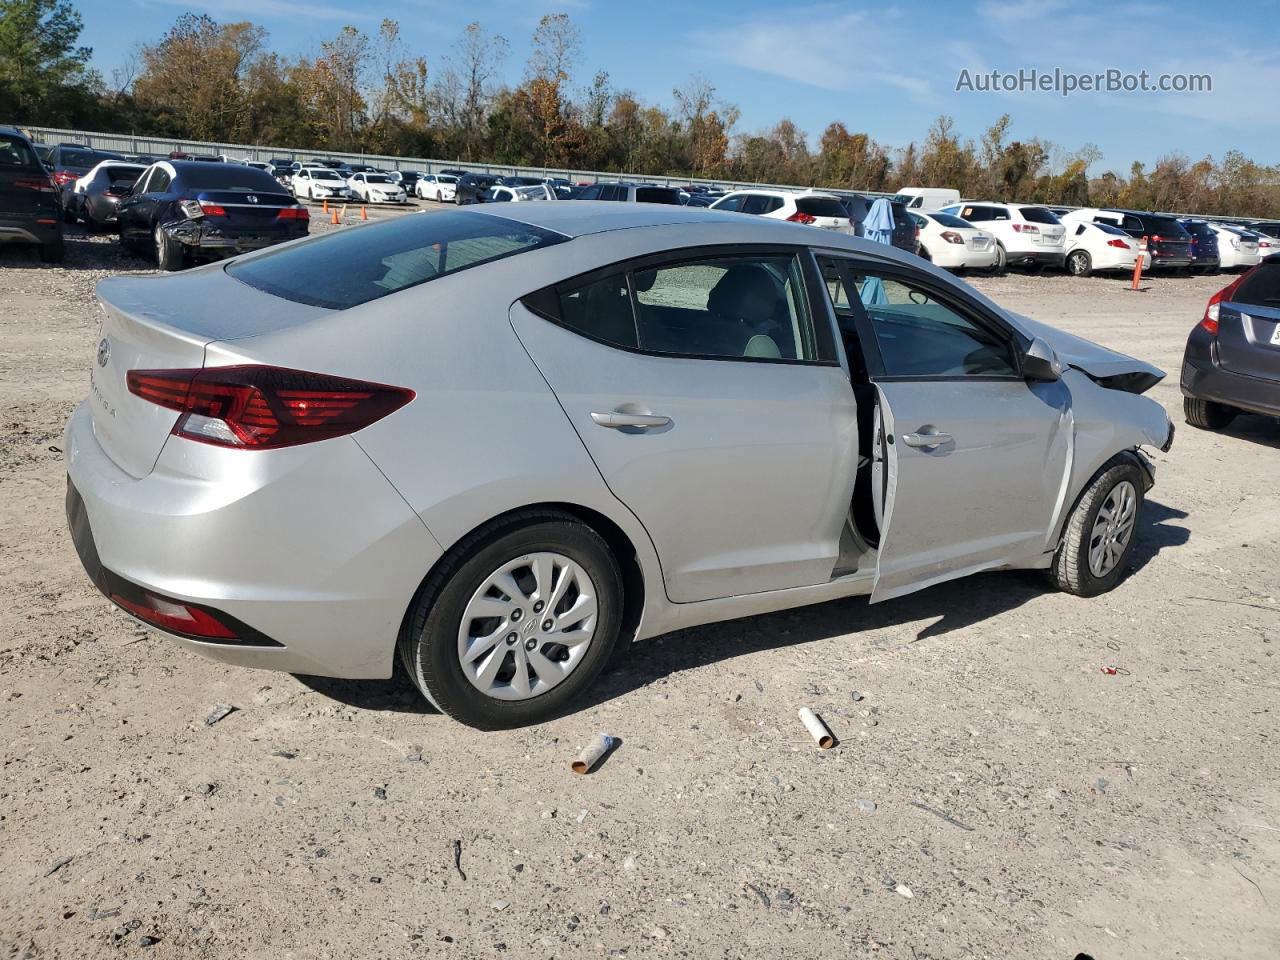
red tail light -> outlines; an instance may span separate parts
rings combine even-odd
[[[138,618],[167,630],[189,636],[224,641],[238,639],[237,634],[207,611],[199,607],[160,597],[144,592],[139,600],[131,600],[118,593],[112,593],[109,599]]]
[[[1015,232],[1031,234],[1039,234],[1040,230],[1039,227],[1033,224],[1021,224],[1015,223],[1011,225]]]
[[[962,236],[953,231],[945,231],[940,236],[947,242],[955,244],[963,244],[964,240]]]
[[[287,207],[280,210],[277,218],[283,220],[309,220],[309,212],[306,207],[299,206]]]
[[[1235,292],[1242,284],[1257,268],[1257,266],[1242,274],[1230,284],[1212,295],[1207,304],[1204,315],[1199,326],[1215,337],[1218,333],[1219,327],[1220,304],[1225,301],[1230,301]]]
[[[200,205],[201,209],[206,216],[226,216],[226,210],[222,206],[204,201],[200,201]]]
[[[809,214],[798,211],[785,219],[789,222],[799,223],[808,225],[816,222],[816,217]]]
[[[1165,238],[1160,235],[1154,235],[1150,237],[1150,242],[1154,243],[1158,243],[1163,242]]]
[[[260,450],[292,446],[349,434],[374,423],[415,399],[412,390],[321,374],[269,366],[249,365],[216,368],[165,370],[134,370],[127,373],[128,390],[145,400],[181,413],[171,433],[196,441],[231,448]]]
[[[1128,242],[1120,238],[1114,238],[1107,242],[1107,246],[1123,249],[1130,249]]]
[[[65,170],[60,170],[52,173],[52,181],[60,187],[79,178],[75,173]]]

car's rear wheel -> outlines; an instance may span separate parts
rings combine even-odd
[[[1226,428],[1235,418],[1239,411],[1228,405],[1192,397],[1184,397],[1184,417],[1187,423],[1198,428],[1212,430]]]
[[[184,253],[181,243],[170,237],[159,224],[155,226],[154,231],[155,252],[157,265],[161,271],[178,271],[184,266]]]
[[[622,612],[622,577],[617,561],[606,543],[593,529],[569,515],[551,511],[525,510],[472,534],[439,563],[419,593],[402,629],[398,648],[404,664],[420,691],[445,714],[479,729],[503,729],[541,722],[556,716],[591,685],[610,658],[618,638]]]
[[[1090,256],[1085,250],[1077,250],[1068,255],[1066,263],[1068,273],[1073,276],[1086,277],[1090,275],[1092,271],[1092,265]]]
[[[1112,460],[1096,475],[1079,499],[1068,519],[1063,537],[1048,573],[1051,581],[1058,589],[1081,596],[1093,596],[1112,590],[1123,577],[1136,539],[1137,523],[1143,503],[1144,479],[1138,466],[1125,456]]]
[[[1007,271],[1007,255],[1003,245],[997,242],[996,249],[996,261],[991,270],[992,275],[1003,276]]]
[[[65,257],[65,246],[63,238],[60,234],[54,239],[42,244],[39,251],[40,258],[43,262],[50,263],[62,263]]]

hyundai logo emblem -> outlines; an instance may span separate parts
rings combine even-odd
[[[110,357],[111,351],[111,346],[109,340],[105,337],[101,339],[97,349],[97,363],[99,367],[105,367]]]

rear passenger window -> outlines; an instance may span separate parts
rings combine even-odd
[[[148,184],[146,193],[162,193],[168,189],[172,179],[168,173],[162,168],[157,168],[152,175]]]
[[[716,204],[714,209],[722,211],[741,212],[741,208],[743,203],[746,198],[742,196],[733,196],[731,197],[726,197],[723,201]]]
[[[635,272],[636,315],[640,347],[647,351],[709,357],[762,359],[817,359],[799,262],[794,256],[710,258]]]

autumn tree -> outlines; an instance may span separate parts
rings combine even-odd
[[[580,51],[581,43],[579,32],[566,13],[543,16],[534,32],[526,76],[529,104],[539,136],[539,164],[560,165],[565,162],[567,134],[565,92],[573,65]]]

